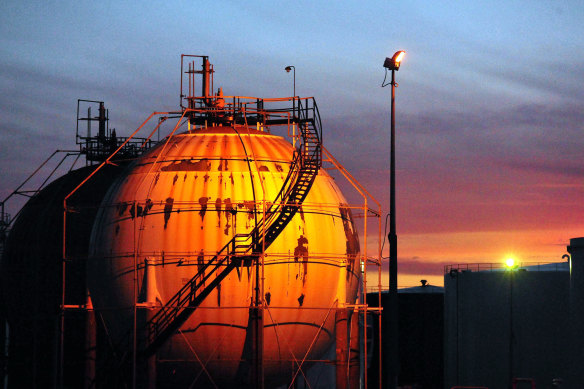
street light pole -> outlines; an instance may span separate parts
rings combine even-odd
[[[290,70],[293,70],[293,89],[294,97],[296,97],[295,84],[295,66],[290,65],[290,66],[285,67],[285,69],[289,74]]]
[[[397,275],[397,243],[396,220],[396,193],[395,170],[395,89],[398,85],[395,81],[395,71],[399,70],[399,67],[405,53],[404,51],[399,51],[394,54],[392,58],[386,58],[384,65],[385,68],[391,70],[391,125],[390,166],[390,230],[388,236],[388,240],[390,248],[389,265],[389,304],[387,313],[385,313],[386,320],[384,321],[388,330],[389,339],[386,343],[389,354],[386,358],[385,368],[389,375],[387,378],[387,387],[390,389],[396,389],[398,382],[399,360],[399,337],[398,314]]]
[[[392,365],[389,371],[391,372],[389,388],[393,389],[397,387],[399,356],[398,343],[399,345],[398,310],[397,285],[397,242],[396,219],[395,160],[395,70],[392,69],[391,92],[391,143],[390,166],[390,230],[388,235],[388,239],[390,252],[389,264],[390,280],[389,287],[391,324],[390,328],[391,340],[391,357]]]
[[[296,127],[297,116],[299,116],[299,112],[297,115],[296,108],[296,100],[295,79],[295,66],[291,65],[285,67],[286,72],[290,73],[290,70],[293,70],[293,95],[294,93],[293,100],[293,122],[292,126],[293,140],[293,146],[297,145],[296,144],[296,131],[295,125]]]
[[[505,264],[509,274],[509,342],[508,349],[509,347],[508,376],[508,387],[512,388],[513,384],[514,348],[514,344],[513,317],[513,293],[514,281],[515,273],[519,266],[516,262],[514,258],[507,259]]]

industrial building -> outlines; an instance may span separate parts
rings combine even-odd
[[[129,137],[120,137],[109,125],[109,113],[102,101],[78,100],[76,140],[80,150],[56,151],[41,167],[63,156],[34,190],[24,187],[40,168],[0,203],[0,279],[2,294],[0,314],[1,383],[4,388],[191,388],[357,388],[378,387],[389,379],[382,366],[389,349],[381,319],[389,294],[381,292],[381,206],[324,147],[319,109],[313,97],[256,98],[224,95],[221,87],[214,92],[214,70],[207,56],[181,56],[180,106],[176,111],[152,113]],[[466,386],[496,388],[529,384],[574,388],[583,382],[584,280],[584,238],[574,238],[568,247],[569,262],[505,268],[481,265],[450,266],[445,270],[444,289],[429,285],[399,290],[399,383],[402,387],[434,389]],[[350,205],[335,178],[345,179],[363,201]],[[17,195],[31,198],[12,218],[4,208]],[[73,163],[63,176],[53,178],[58,168],[73,159]],[[365,277],[377,271],[377,287]],[[368,244],[367,237],[377,234],[376,245]],[[162,131],[167,136],[153,140]]]
[[[480,264],[447,266],[444,278],[445,335],[444,342],[445,388],[468,386],[493,388],[522,387],[548,387],[580,388],[584,380],[580,364],[584,361],[581,335],[584,328],[582,302],[584,298],[584,237],[570,240],[568,261],[559,263],[531,264],[508,266],[501,264]]]
[[[425,280],[421,280],[421,286],[398,289],[399,365],[398,386],[403,388],[443,389],[443,369],[444,297],[444,288],[430,285]],[[380,342],[379,335],[379,321],[372,320],[371,338],[372,342],[368,375],[370,386],[378,389],[380,380],[385,383],[388,378],[386,370],[379,368],[379,362],[385,359],[389,350],[387,343],[386,329],[382,327],[382,337]],[[379,295],[375,293],[369,293],[367,299],[369,306],[378,307]],[[384,290],[381,294],[381,306],[385,309],[389,306],[389,292]]]
[[[66,174],[53,180],[52,173],[32,192],[19,187],[8,198],[26,193],[31,198],[15,217],[8,217],[2,201],[3,252],[0,273],[3,295],[1,315],[7,324],[4,382],[6,388],[117,387],[139,388],[326,387],[350,388],[367,387],[366,332],[369,309],[364,293],[367,267],[380,271],[380,246],[367,244],[367,227],[378,223],[374,233],[381,234],[380,205],[323,146],[320,115],[315,99],[298,96],[270,99],[223,95],[221,87],[214,92],[214,70],[207,56],[181,56],[180,108],[173,112],[153,112],[129,137],[120,137],[109,126],[109,112],[101,101],[78,100],[77,152],[67,152],[58,166],[73,155],[74,163]],[[364,201],[359,204],[349,204],[331,174],[347,180]],[[334,365],[334,374],[325,383],[312,371]],[[356,226],[362,222],[365,233],[360,241]],[[152,138],[161,131],[169,134],[157,142]],[[86,159],[86,167],[74,166],[81,156]]]

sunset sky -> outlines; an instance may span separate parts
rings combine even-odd
[[[77,98],[104,100],[110,111],[110,124],[121,135],[129,135],[152,111],[178,109],[180,53],[208,55],[215,66],[215,86],[222,86],[226,95],[277,97],[292,95],[292,76],[283,70],[288,64],[296,67],[296,95],[316,97],[324,124],[325,146],[383,204],[385,214],[389,207],[389,88],[380,88],[384,77],[383,60],[401,48],[408,52],[397,75],[397,224],[401,286],[414,286],[423,278],[441,286],[444,264],[502,262],[509,254],[524,262],[560,261],[570,238],[584,236],[584,4],[578,0],[488,1],[451,2],[447,1],[246,1],[150,1],[46,1],[6,0],[0,3],[0,199],[4,198],[55,149],[73,149]]]

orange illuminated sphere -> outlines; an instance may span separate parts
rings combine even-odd
[[[164,305],[197,271],[210,258],[236,234],[249,233],[262,217],[264,205],[276,198],[287,178],[294,147],[282,137],[259,131],[228,127],[213,127],[208,129],[177,135],[147,152],[112,186],[102,205],[93,229],[88,267],[89,285],[96,309],[100,309],[113,336],[121,339],[132,330],[134,299]],[[263,298],[268,306],[264,311],[264,372],[267,382],[290,382],[296,360],[320,358],[334,340],[335,308],[354,303],[357,296],[360,258],[358,237],[347,202],[331,177],[321,169],[301,209],[266,251],[263,270]],[[231,272],[190,317],[177,333],[158,350],[157,357],[159,374],[183,368],[182,373],[169,373],[169,380],[185,378],[190,383],[200,371],[201,360],[215,383],[234,384],[246,373],[246,359],[250,358],[250,312],[255,284],[255,267],[241,267]],[[134,281],[135,266],[138,275]]]

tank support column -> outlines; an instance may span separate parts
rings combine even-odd
[[[359,312],[350,312],[346,309],[337,309],[335,316],[336,352],[336,389],[358,389],[360,382],[360,363],[359,354],[360,350],[359,333]]]
[[[137,371],[135,372],[139,388],[156,389],[156,373],[157,369],[156,358],[156,353],[152,353],[149,357],[144,357],[144,352],[149,345],[148,342],[149,337],[147,324],[156,313],[156,301],[157,291],[155,275],[155,268],[147,258],[144,262],[145,269],[143,283],[144,287],[143,294],[143,303],[138,303],[138,328],[143,329],[137,334],[138,354],[138,360]]]
[[[252,372],[253,388],[258,389],[264,389],[264,384],[263,377],[264,373],[263,364],[263,347],[264,333],[263,335],[264,325],[263,314],[264,304],[260,288],[260,258],[256,256],[255,281],[255,297],[254,306],[251,310],[252,318]]]
[[[253,388],[257,388],[260,389],[264,387],[263,382],[263,329],[264,325],[263,320],[263,307],[259,306],[252,309],[253,321],[252,329],[253,333],[252,367],[253,373]]]
[[[360,315],[359,311],[354,311],[350,316],[350,321],[349,352],[348,358],[349,358],[348,364],[349,374],[349,389],[358,389],[360,386],[360,374],[361,370],[360,361],[360,353],[361,347],[360,336],[361,332],[359,323]],[[367,375],[367,372],[363,373]]]
[[[147,330],[147,326],[145,325],[155,313],[155,309],[140,307],[137,311],[138,328],[140,329],[137,333],[137,352],[136,371],[134,372],[136,379],[136,388],[155,389],[156,387],[156,353],[154,353],[148,357],[144,357],[144,351],[146,350],[148,337]]]
[[[93,309],[92,303],[89,291],[87,291],[86,308],[85,312],[86,318],[85,354],[85,370],[84,389],[95,388],[96,370],[96,352],[97,338],[95,313]]]
[[[336,389],[348,389],[348,366],[347,362],[348,352],[348,311],[344,307],[336,310],[335,318],[336,350]]]
[[[146,370],[147,384],[146,388],[151,389],[156,389],[157,385],[156,386],[157,378],[157,373],[156,352],[147,358],[145,365],[146,365]],[[149,322],[152,317],[156,312],[156,310],[149,307],[146,311],[146,322]]]

